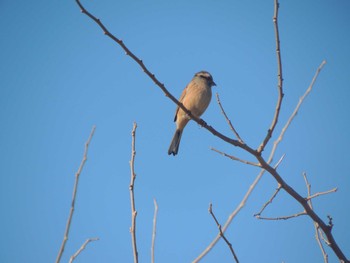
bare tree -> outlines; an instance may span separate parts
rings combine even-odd
[[[283,75],[282,60],[278,22],[278,17],[279,5],[278,0],[274,0],[274,12],[273,21],[275,34],[277,65],[277,84],[278,96],[274,113],[270,126],[257,149],[247,144],[238,133],[225,111],[217,95],[217,101],[227,122],[235,137],[229,137],[221,133],[201,119],[191,114],[168,90],[165,86],[148,68],[143,61],[139,58],[127,47],[125,43],[109,31],[103,23],[95,16],[85,9],[79,0],[75,0],[82,12],[90,18],[102,29],[103,33],[118,44],[132,60],[138,64],[146,75],[161,89],[166,96],[176,104],[194,121],[214,135],[223,141],[248,153],[255,159],[255,162],[250,161],[213,149],[224,156],[236,161],[261,168],[260,172],[237,208],[232,213],[222,227],[212,210],[210,205],[210,212],[219,229],[218,235],[213,241],[193,262],[197,262],[207,254],[214,246],[219,239],[223,238],[230,249],[237,263],[238,259],[234,251],[232,246],[224,234],[232,220],[245,204],[249,196],[265,172],[271,175],[275,180],[277,184],[277,188],[273,195],[264,205],[260,212],[256,214],[256,218],[275,220],[288,219],[303,215],[312,219],[316,233],[316,238],[326,263],[328,257],[323,247],[322,242],[328,245],[341,262],[349,262],[344,253],[337,243],[333,235],[332,230],[333,225],[331,216],[326,223],[314,210],[311,201],[315,197],[337,191],[333,189],[311,195],[311,187],[304,174],[304,177],[308,191],[308,195],[304,197],[288,184],[277,169],[278,166],[283,159],[283,155],[276,164],[272,164],[276,149],[293,119],[296,115],[304,99],[310,92],[319,74],[326,62],[324,60],[317,69],[309,87],[303,96],[273,144],[269,157],[265,158],[262,154],[274,135],[279,118],[284,95],[283,90]],[[262,217],[261,214],[277,195],[280,191],[284,191],[296,201],[302,208],[301,212],[293,215],[274,218]],[[134,255],[134,262],[137,262],[137,255],[135,225],[136,212],[134,204],[133,193],[133,184],[135,179],[135,175],[133,170],[134,156],[134,141],[136,125],[134,125],[133,134],[133,152],[130,164],[132,177],[130,187],[130,191],[132,206],[132,226],[131,230],[133,243]],[[59,262],[59,255],[57,262]]]

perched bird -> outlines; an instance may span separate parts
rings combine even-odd
[[[179,100],[191,113],[193,115],[197,117],[201,116],[207,108],[211,100],[212,94],[211,87],[216,85],[210,73],[205,71],[201,71],[196,73],[190,83],[186,87],[183,91]],[[181,108],[177,107],[175,114],[174,122],[176,122],[176,130],[168,151],[169,155],[173,154],[175,156],[178,152],[179,147],[182,134],[183,130],[187,124],[190,120],[190,118]]]

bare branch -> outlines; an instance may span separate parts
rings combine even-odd
[[[233,126],[230,119],[228,117],[224,109],[223,108],[223,107],[220,100],[219,95],[217,92],[216,95],[217,102],[221,110],[221,111],[225,118],[230,128],[235,135],[239,142],[243,144],[244,144],[244,142],[241,138],[236,130]]]
[[[273,147],[270,154],[269,161],[272,160],[273,157],[278,145],[282,140],[285,133],[289,127],[295,116],[297,115],[298,111],[304,100],[311,91],[320,71],[326,63],[326,61],[323,61],[318,68],[313,78],[311,83],[306,91],[302,97],[300,98],[298,103],[295,109],[283,128],[278,138],[274,143]],[[313,196],[308,197],[306,200],[316,197],[322,194],[325,194],[331,192],[336,191],[336,188],[326,192],[318,193]],[[260,216],[262,212],[265,208],[270,202],[269,202],[271,199],[263,206],[262,210],[253,216]],[[274,193],[277,194],[279,190]],[[272,199],[275,197],[274,195]]]
[[[306,200],[310,200],[314,198],[319,196],[324,195],[331,193],[333,193],[337,191],[337,187],[334,188],[327,191],[319,192],[307,197]]]
[[[225,232],[231,223],[233,219],[240,211],[245,205],[249,197],[255,188],[265,172],[266,171],[262,169],[256,177],[252,184],[250,186],[243,198],[239,204],[234,211],[230,214],[223,227],[222,228],[223,233]],[[221,237],[219,233],[212,241],[203,251],[197,258],[193,260],[193,263],[197,263],[198,262],[214,247]],[[283,159],[284,155],[283,155],[276,165],[275,164],[274,168],[278,168],[277,167]],[[274,152],[271,152],[270,155],[268,162],[271,163]]]
[[[314,223],[315,233],[315,237],[318,244],[322,253],[324,259],[324,263],[328,263],[328,255],[325,250],[321,241],[321,234],[319,233],[322,233],[320,229],[319,228],[318,224],[315,221]]]
[[[281,189],[281,185],[277,185],[279,186],[277,187],[274,193],[268,201],[266,202],[258,213],[254,214],[254,216],[260,219],[262,218],[260,216],[267,206],[272,203],[272,202],[277,195]]]
[[[299,101],[293,112],[289,118],[285,125],[282,129],[280,134],[277,140],[275,141],[271,152],[275,152],[279,143],[282,141],[285,133],[289,127],[291,123],[297,114],[301,106],[305,99],[309,94],[311,92],[315,82],[319,74],[323,67],[326,63],[325,59],[319,66],[308,88],[303,95],[299,100]]]
[[[307,215],[308,214],[304,211],[302,212],[300,212],[292,215],[277,217],[263,217],[259,215],[256,215],[256,218],[262,220],[287,220],[289,219],[298,217],[303,215]]]
[[[327,253],[326,253],[320,238],[320,232],[319,225],[316,223],[318,222],[312,222],[314,223],[315,235],[316,240],[319,246],[323,256],[324,260],[325,263],[328,263],[328,257]],[[310,197],[311,197],[311,185],[308,181],[306,174],[307,173],[303,173],[303,178],[304,178],[307,189],[307,193],[308,195],[307,200],[308,198],[308,203],[311,209],[313,209],[312,201]]]
[[[259,167],[261,166],[257,163],[255,163],[245,160],[241,159],[231,155],[229,155],[214,148],[212,148],[210,149],[224,156],[236,161],[242,162],[242,163],[258,167]]]
[[[154,200],[154,204],[155,210],[154,210],[153,227],[152,237],[151,254],[151,261],[152,263],[156,262],[154,260],[155,255],[154,257],[155,245],[156,231],[157,217],[158,209],[158,205],[155,198]]]
[[[63,240],[58,254],[56,259],[56,263],[60,262],[62,256],[65,248],[65,246],[69,236],[69,232],[73,215],[75,207],[75,204],[78,186],[79,180],[80,175],[82,171],[87,160],[87,158],[88,148],[94,134],[96,127],[97,126],[93,126],[88,139],[85,144],[85,148],[82,161],[81,162],[77,172],[76,171],[75,178],[75,183],[74,183],[72,199],[70,211],[67,221]]]
[[[258,148],[257,152],[260,153],[262,152],[272,136],[274,130],[277,124],[280,112],[283,96],[284,96],[283,91],[283,83],[282,66],[280,44],[279,32],[278,25],[278,17],[279,5],[278,0],[275,0],[274,5],[274,15],[273,20],[275,32],[276,48],[277,65],[278,93],[278,98],[275,110],[274,118],[273,119],[269,129],[265,138]]]
[[[134,263],[138,263],[138,255],[136,237],[136,220],[137,212],[135,208],[134,189],[134,184],[136,177],[136,175],[134,169],[134,163],[136,154],[135,145],[136,130],[137,126],[136,122],[134,122],[132,132],[132,148],[130,164],[131,176],[131,181],[129,187],[130,193],[131,209],[132,215],[130,233],[131,231],[132,242],[134,261]]]
[[[281,189],[281,185],[279,183],[274,193],[268,201],[266,202],[258,213],[254,214],[254,216],[260,219],[261,219],[261,215],[262,213],[268,205],[270,205]],[[276,164],[274,167],[276,170],[277,168],[284,158],[285,154],[284,154]]]
[[[210,202],[209,208],[209,212],[213,218],[218,227],[220,236],[222,237],[228,246],[236,262],[238,263],[239,261],[236,254],[235,253],[233,249],[232,245],[225,236],[223,232],[220,224],[217,219],[212,210],[212,205]]]
[[[304,209],[307,214],[313,221],[318,223],[319,226],[325,234],[327,238],[330,243],[330,246],[334,252],[340,260],[348,261],[343,252],[338,245],[335,240],[331,231],[331,227],[326,224],[309,206],[307,201],[290,186],[285,182],[277,171],[268,164],[266,162],[261,156],[256,156],[262,167],[264,169],[272,175],[275,179],[289,195],[295,199]]]
[[[142,60],[137,57],[124,45],[123,41],[117,38],[108,31],[101,21],[87,11],[81,4],[79,0],[75,0],[81,9],[81,11],[95,21],[99,25],[106,35],[112,39],[120,45],[129,57],[130,56],[150,78],[165,94],[170,99],[175,103],[194,121],[222,140],[234,146],[241,148],[254,156],[260,164],[262,168],[272,175],[275,179],[289,195],[293,197],[305,210],[307,214],[311,219],[319,224],[319,226],[325,234],[330,244],[330,246],[339,259],[348,262],[348,261],[344,254],[336,242],[331,231],[331,229],[308,205],[307,201],[282,179],[279,173],[270,165],[271,159],[267,161],[260,155],[271,137],[278,120],[280,108],[283,96],[282,82],[283,80],[280,59],[279,36],[276,36],[278,65],[278,79],[279,97],[278,99],[274,118],[266,137],[257,150],[255,150],[247,145],[226,136],[219,132],[209,125],[203,120],[193,115],[166,89],[163,83],[162,83],[147,69]],[[274,20],[276,33],[278,33],[277,14],[278,16],[278,0],[275,0],[275,19]],[[253,188],[256,186],[255,182],[259,181],[262,175],[259,174],[251,187]],[[227,222],[229,224],[233,217],[230,216]],[[249,189],[247,193],[251,193],[252,189]],[[211,243],[216,243],[218,239],[216,239]],[[222,230],[226,231],[225,230],[226,223]],[[239,206],[237,210],[241,210]]]
[[[285,156],[285,154],[283,154],[279,160],[275,165],[274,168],[277,169],[280,164],[283,160]]]
[[[231,223],[233,219],[245,205],[249,197],[262,177],[265,172],[266,171],[262,169],[253,182],[250,186],[240,203],[236,208],[229,216],[225,223],[222,227],[222,232],[225,233],[225,232]],[[197,263],[198,262],[214,247],[221,237],[220,232],[213,240],[204,250],[197,258],[193,260],[193,263]]]
[[[103,30],[104,34],[120,45],[123,50],[125,51],[126,55],[130,56],[141,68],[146,75],[163,91],[166,97],[167,97],[180,107],[191,119],[206,129],[210,132],[215,136],[234,146],[239,147],[254,155],[256,154],[256,150],[242,143],[237,140],[232,139],[226,136],[219,132],[211,126],[207,124],[204,120],[195,116],[180,102],[166,89],[165,85],[158,80],[153,73],[150,72],[141,59],[140,59],[133,53],[128,49],[122,40],[118,38],[111,34],[103,24],[100,19],[97,18],[86,10],[81,3],[80,0],[76,0],[77,3],[81,10],[81,12],[89,17],[98,24],[99,27]]]
[[[77,251],[77,252],[73,254],[75,255],[72,255],[69,261],[69,263],[72,263],[79,254],[86,248],[87,244],[93,241],[96,241],[100,239],[98,238],[90,238],[86,240],[83,244]]]

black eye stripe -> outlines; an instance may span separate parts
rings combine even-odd
[[[202,71],[198,72],[194,75],[197,77],[203,78],[204,79],[208,81],[209,82],[213,82],[213,79],[210,73],[205,71]]]
[[[210,80],[212,79],[212,77],[207,75],[198,75],[199,77],[204,78]]]

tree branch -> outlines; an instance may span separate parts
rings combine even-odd
[[[277,185],[279,186],[277,187],[274,193],[268,201],[263,205],[261,209],[258,213],[254,214],[254,216],[260,219],[262,217],[260,217],[262,213],[269,204],[271,204],[274,199],[277,195],[281,189],[281,185]]]
[[[278,221],[279,220],[287,220],[289,219],[298,217],[303,215],[307,215],[308,214],[304,211],[302,212],[301,212],[294,214],[286,216],[274,217],[263,217],[259,215],[256,215],[256,218],[262,220]]]
[[[98,24],[103,31],[105,35],[112,39],[114,41],[121,46],[121,48],[125,51],[126,55],[130,56],[141,68],[146,75],[163,91],[166,97],[167,97],[180,107],[191,119],[206,129],[210,132],[215,136],[234,146],[239,147],[243,149],[252,154],[256,154],[256,150],[250,147],[245,144],[233,139],[226,136],[219,132],[211,126],[207,124],[204,120],[195,116],[180,102],[166,89],[165,85],[158,80],[153,73],[150,72],[141,59],[140,59],[133,53],[127,48],[123,41],[116,37],[108,31],[106,27],[102,24],[101,20],[97,18],[86,10],[81,3],[80,0],[76,0],[76,1],[80,8],[82,13],[89,17]]]
[[[320,72],[323,68],[326,63],[326,62],[324,59],[317,69],[315,74],[309,86],[301,98],[300,98],[298,103],[293,112],[289,118],[285,125],[282,129],[280,134],[278,138],[274,143],[273,146],[272,151],[273,153],[276,149],[278,145],[283,139],[285,133],[289,127],[293,120],[296,116],[302,104],[311,91]]]
[[[316,222],[312,222],[314,223],[315,233],[315,237],[318,244],[322,253],[324,260],[325,263],[328,263],[328,256],[326,252],[325,251],[320,238],[320,232],[318,224]],[[310,208],[313,209],[312,201],[310,197],[311,197],[311,185],[308,181],[306,174],[307,173],[303,173],[303,176],[307,189],[308,198],[307,198]]]
[[[318,223],[320,227],[325,234],[329,242],[331,247],[340,260],[348,262],[345,256],[335,241],[330,229],[328,227],[317,214],[312,211],[308,205],[306,200],[301,197],[295,190],[286,183],[275,169],[269,164],[271,160],[266,161],[261,155],[261,154],[271,137],[277,123],[283,96],[282,84],[283,84],[282,72],[278,30],[278,0],[275,0],[275,6],[274,21],[276,37],[276,51],[278,63],[278,83],[279,95],[274,117],[269,130],[265,138],[257,150],[255,150],[246,144],[230,138],[224,135],[216,130],[201,119],[193,115],[165,88],[164,84],[159,81],[146,67],[141,59],[137,58],[125,45],[122,40],[117,38],[109,32],[99,19],[89,13],[81,4],[79,0],[75,0],[81,9],[81,11],[92,19],[100,26],[104,33],[106,35],[119,44],[126,53],[129,56],[134,60],[151,79],[165,94],[170,99],[175,103],[194,121],[222,140],[234,146],[241,148],[254,156],[260,164],[263,169],[269,172],[288,194],[290,195],[303,206],[310,218]],[[259,181],[262,175],[262,174],[257,177],[255,182]],[[253,189],[256,184],[253,183]],[[252,190],[248,190],[249,194]],[[226,231],[224,227],[222,231]],[[229,224],[230,220],[227,221]]]
[[[260,172],[257,176],[253,182],[250,186],[240,203],[236,208],[229,216],[225,223],[221,229],[224,234],[225,232],[231,223],[233,219],[240,211],[245,205],[249,197],[262,177],[265,172],[262,168]],[[196,263],[200,261],[206,254],[210,252],[210,250],[214,247],[221,237],[220,232],[212,241],[197,258],[194,259],[192,263]]]
[[[283,96],[284,96],[283,91],[283,84],[282,65],[280,43],[278,24],[278,17],[279,5],[278,0],[274,0],[274,12],[273,21],[275,33],[276,46],[277,68],[277,73],[278,85],[277,83],[278,91],[278,98],[275,110],[274,118],[273,119],[269,129],[265,138],[258,148],[257,152],[261,154],[267,144],[272,136],[274,130],[277,124],[280,112]]]
[[[138,263],[138,255],[136,237],[136,220],[137,212],[135,208],[134,189],[134,184],[136,177],[136,175],[134,169],[134,164],[136,152],[135,147],[135,140],[137,124],[134,121],[132,132],[132,147],[130,165],[131,175],[131,179],[129,187],[130,192],[131,210],[132,215],[130,233],[131,233],[132,241],[133,253],[134,259],[134,263]]]
[[[96,241],[100,239],[98,238],[90,238],[86,240],[83,244],[77,251],[77,252],[72,255],[69,261],[69,263],[72,263],[79,254],[86,248],[87,244],[93,241]]]
[[[337,188],[332,188],[334,189],[329,189],[331,190],[316,193],[307,197],[306,200],[310,200],[319,196],[324,195],[331,193],[333,193],[337,191]]]
[[[75,175],[75,181],[73,189],[73,193],[72,198],[70,212],[67,220],[66,227],[63,240],[58,254],[56,259],[56,263],[59,263],[63,254],[67,240],[68,240],[70,227],[74,212],[77,192],[79,180],[80,175],[82,171],[87,160],[87,158],[88,148],[94,134],[96,127],[97,126],[93,126],[88,139],[85,144],[85,148],[82,161]]]
[[[233,249],[232,245],[225,236],[223,232],[220,224],[217,219],[212,210],[212,205],[210,202],[209,208],[209,212],[214,220],[218,227],[220,236],[222,237],[228,246],[236,262],[237,263],[239,263],[239,261],[236,254]]]
[[[302,206],[309,217],[315,222],[316,222],[325,234],[332,249],[339,259],[345,262],[349,262],[335,240],[332,233],[332,228],[325,223],[309,206],[307,201],[290,186],[284,181],[277,171],[273,168],[260,156],[256,156],[263,169],[269,172],[287,193],[291,196]]]
[[[154,199],[154,204],[155,210],[154,210],[153,227],[152,237],[151,254],[151,261],[152,263],[156,262],[154,260],[155,245],[156,231],[157,217],[158,209],[158,205],[156,201],[156,199]]]
[[[235,135],[239,142],[243,144],[244,142],[241,138],[237,131],[236,130],[233,126],[231,121],[228,117],[224,109],[223,108],[223,107],[220,100],[219,95],[217,92],[216,95],[217,102],[221,110],[221,111],[225,118],[230,128]]]
[[[246,164],[251,165],[256,167],[260,167],[261,166],[257,163],[255,163],[245,160],[241,159],[231,155],[229,155],[216,149],[212,147],[211,146],[211,150],[216,152],[222,155],[231,159],[232,160],[238,161],[243,163]]]

